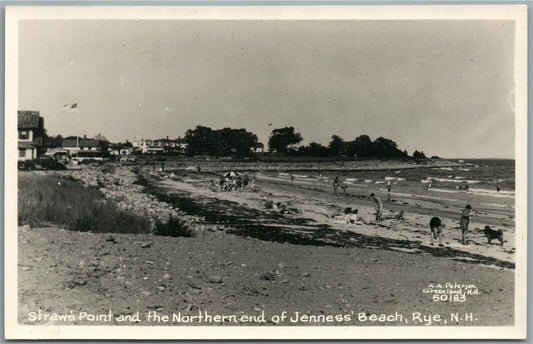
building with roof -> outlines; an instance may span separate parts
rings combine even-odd
[[[40,111],[18,111],[18,122],[17,126],[18,132],[18,160],[30,160],[35,159],[46,150],[45,145],[45,139],[44,118],[40,116]]]
[[[261,153],[266,152],[264,144],[260,142],[258,142],[255,146],[251,148],[251,151],[255,153]]]
[[[70,155],[74,157],[77,156],[88,158],[103,158],[108,154],[108,150],[109,142],[105,140],[90,138],[89,139],[85,134],[84,137],[72,136],[67,137],[63,139],[62,146],[61,148],[68,151]]]
[[[133,145],[135,150],[140,152],[144,154],[160,154],[164,153],[177,154],[185,154],[188,145],[184,138],[171,139],[170,140],[168,136],[165,138],[155,140],[147,139],[134,140]]]

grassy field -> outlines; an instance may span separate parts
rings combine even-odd
[[[41,226],[49,223],[66,226],[70,230],[113,233],[150,233],[150,222],[148,218],[120,210],[112,201],[106,200],[101,192],[94,188],[85,187],[76,181],[62,176],[42,175],[27,173],[19,173],[18,190],[18,219],[19,225],[27,224],[33,227]]]

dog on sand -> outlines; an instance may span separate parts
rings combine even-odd
[[[491,241],[495,239],[499,240],[499,241],[502,247],[504,242],[503,237],[503,231],[502,229],[496,230],[491,229],[490,226],[486,225],[484,229],[485,236],[486,236],[488,240],[488,244],[491,244]]]

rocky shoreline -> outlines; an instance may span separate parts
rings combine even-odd
[[[155,196],[144,192],[145,187],[138,183],[139,175],[130,167],[106,165],[102,167],[85,166],[83,169],[72,171],[71,176],[85,185],[98,188],[106,198],[111,200],[121,209],[133,213],[146,216],[151,221],[151,233],[153,234],[156,227],[156,223],[166,223],[172,218],[181,220],[184,224],[194,231],[200,218],[190,216],[169,204],[165,202],[158,201]]]
[[[222,172],[231,171],[249,171],[253,172],[268,171],[364,171],[397,169],[409,169],[439,167],[455,167],[462,164],[452,161],[437,159],[429,159],[421,161],[407,160],[355,160],[324,162],[290,161],[279,161],[275,162],[263,161],[259,162],[250,160],[246,161],[233,161],[231,160],[223,161],[207,157],[202,159],[196,158],[168,159],[163,157],[156,160],[152,159],[139,161],[137,165],[149,170],[180,171]]]

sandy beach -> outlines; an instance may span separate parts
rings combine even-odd
[[[173,180],[166,178],[156,184],[168,194],[177,194],[183,198],[189,197],[193,202],[199,199],[225,201],[230,204],[237,204],[242,207],[272,214],[277,212],[265,208],[265,201],[270,200],[296,209],[298,213],[291,213],[288,218],[310,219],[316,227],[325,226],[333,233],[354,233],[366,236],[408,241],[424,248],[431,245],[429,234],[429,222],[432,216],[439,216],[447,226],[444,230],[444,241],[445,247],[461,252],[492,258],[513,265],[515,252],[513,213],[511,208],[505,209],[479,206],[476,202],[476,214],[473,218],[469,228],[468,245],[464,245],[460,242],[461,234],[459,227],[459,220],[462,208],[457,205],[462,199],[447,202],[441,198],[436,200],[419,197],[410,190],[405,190],[401,193],[392,192],[392,202],[386,202],[386,191],[382,188],[369,189],[366,185],[360,187],[354,186],[348,189],[349,194],[334,194],[333,189],[328,182],[312,182],[295,178],[292,182],[287,178],[257,173],[255,185],[244,192],[218,192],[218,189],[210,187],[211,174],[197,175],[181,175]],[[485,225],[505,229],[505,244],[501,247],[495,239],[489,246],[482,230]],[[384,205],[384,221],[378,225],[374,218],[375,209],[372,200],[368,197],[370,192],[376,192],[381,198]],[[346,207],[358,208],[360,220],[355,225],[347,224],[341,213]],[[394,219],[402,210],[404,219]],[[336,218],[326,217],[334,214],[341,214]],[[468,194],[461,197],[473,197]]]
[[[393,216],[404,210],[402,219],[386,219],[379,225],[374,222],[374,209],[365,186],[351,186],[345,195],[335,195],[328,183],[309,182],[306,178],[289,178],[278,173],[253,173],[254,183],[242,192],[221,192],[210,184],[215,172],[159,172],[144,170],[142,174],[143,194],[153,194],[159,201],[173,206],[194,219],[196,237],[188,238],[125,234],[99,234],[69,231],[55,226],[43,228],[19,227],[19,321],[24,324],[172,325],[324,325],[364,326],[377,325],[427,325],[418,320],[419,314],[439,314],[443,319],[430,325],[511,325],[514,321],[514,229],[501,211],[495,215],[479,207],[471,224],[468,245],[460,244],[457,204],[406,197],[392,192],[392,202],[384,202],[384,217]],[[440,216],[446,223],[443,247],[430,245],[428,223],[431,216]],[[481,231],[486,224],[506,228],[504,247],[495,241],[489,246]],[[360,221],[355,225],[325,215],[340,212],[347,206],[359,208]],[[235,315],[238,319],[207,323],[186,318],[205,313],[216,315]],[[264,207],[268,200],[281,203],[295,211],[284,212]],[[271,317],[284,311],[293,317],[294,322],[275,323]],[[153,312],[170,316],[168,322],[158,322],[146,316]],[[371,315],[389,316],[388,320],[369,321]],[[256,322],[241,321],[243,316],[255,316]],[[64,321],[58,315],[75,314],[71,320]],[[92,319],[90,314],[101,314],[99,318]],[[81,175],[90,176],[94,171],[90,170]],[[130,317],[126,322],[119,319],[126,315]],[[317,315],[309,319],[300,315]],[[109,320],[103,315],[113,313]]]

